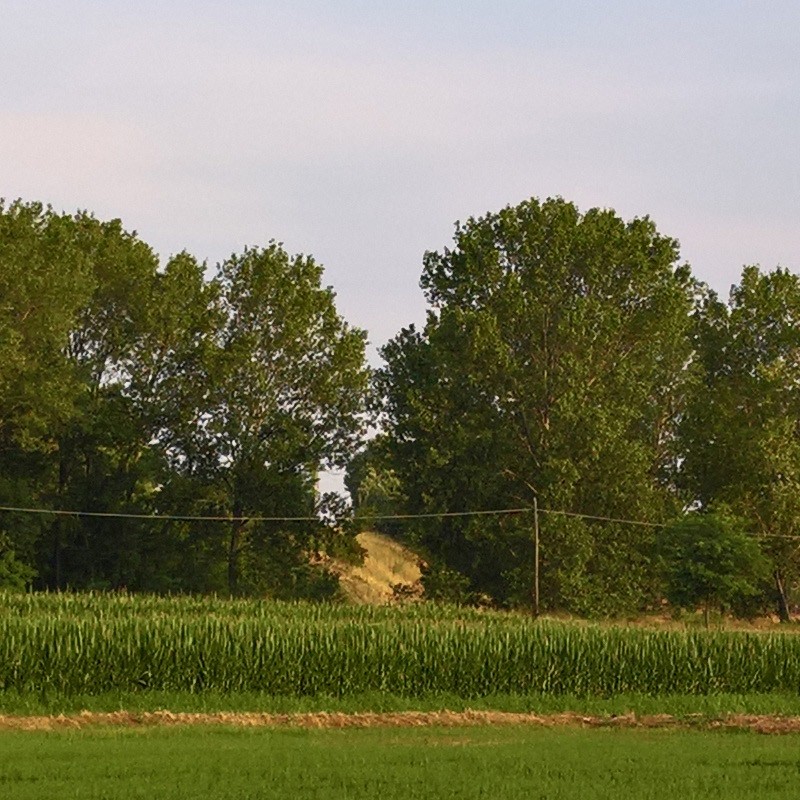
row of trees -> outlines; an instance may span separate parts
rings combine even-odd
[[[407,328],[385,346],[377,381],[381,434],[351,468],[351,487],[366,509],[375,504],[414,513],[530,507],[535,497],[544,509],[665,524],[688,511],[717,511],[755,538],[772,568],[767,584],[761,559],[750,559],[761,603],[777,599],[783,616],[787,614],[786,587],[797,580],[800,497],[800,279],[781,269],[766,274],[748,266],[725,304],[679,261],[678,242],[662,235],[648,218],[624,222],[611,211],[594,209],[582,215],[573,204],[558,199],[526,202],[457,226],[453,248],[426,254],[421,282],[430,307],[424,329]],[[594,614],[627,611],[658,603],[665,593],[665,561],[676,555],[680,530],[667,529],[677,545],[671,549],[658,528],[543,513],[541,544],[541,592],[544,606]],[[489,517],[446,517],[405,526],[411,537],[430,555],[427,586],[446,597],[489,596],[502,604],[521,605],[530,601],[534,557],[530,514]],[[727,524],[706,527],[706,535],[731,529]]]
[[[321,507],[314,490],[319,468],[344,463],[362,437],[368,374],[364,360],[365,336],[336,315],[333,291],[320,285],[322,270],[311,257],[290,256],[276,243],[231,256],[206,280],[206,267],[184,251],[161,267],[153,250],[117,222],[100,222],[89,214],[63,215],[37,205],[18,202],[0,208],[0,502],[3,506],[116,513],[234,517],[313,516]],[[39,515],[0,513],[0,583],[54,588],[123,587],[161,591],[269,592],[278,595],[326,595],[335,589],[335,580],[309,564],[309,552],[337,546],[337,528],[323,523],[198,522]]]
[[[319,468],[348,465],[348,487],[360,513],[424,513],[532,507],[661,524],[692,513],[718,512],[716,526],[661,529],[543,512],[541,538],[542,606],[594,614],[631,610],[659,602],[665,593],[664,575],[679,575],[674,554],[710,552],[716,562],[744,563],[724,543],[691,549],[692,541],[737,527],[759,546],[743,560],[758,565],[756,601],[778,601],[785,616],[788,589],[797,580],[800,384],[800,280],[789,272],[748,267],[726,303],[696,280],[679,258],[677,241],[661,235],[648,217],[626,222],[607,209],[580,213],[575,205],[556,199],[526,202],[457,226],[452,248],[425,255],[421,284],[430,306],[425,327],[404,329],[382,349],[385,365],[370,378],[364,359],[365,334],[342,321],[312,257],[290,256],[276,243],[232,255],[208,279],[206,266],[183,252],[161,266],[150,248],[118,223],[56,213],[35,204],[0,205],[0,505],[117,513],[235,517],[240,522],[58,517],[0,512],[0,584],[190,591],[266,592],[281,596],[326,596],[335,591],[335,579],[316,565],[313,552],[352,552],[352,531],[336,523],[342,500],[316,497],[313,486]],[[431,594],[457,599],[485,596],[510,607],[530,603],[533,567],[532,517],[521,514],[386,522],[383,528],[418,545],[426,558],[425,584]],[[320,522],[247,522],[243,518],[317,516]],[[375,423],[381,433],[362,448],[366,423]]]

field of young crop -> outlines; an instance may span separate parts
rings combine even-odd
[[[294,604],[209,598],[166,598],[119,595],[0,595],[0,693],[48,695],[95,695],[110,692],[187,692],[258,693],[286,697],[345,697],[377,691],[406,698],[445,693],[466,699],[496,695],[572,695],[580,697],[606,697],[624,694],[657,695],[767,694],[800,692],[800,636],[772,633],[658,631],[533,620],[523,616],[428,605],[381,607]]]
[[[324,798],[328,800],[403,800],[556,798],[663,800],[694,798],[729,800],[789,800],[798,796],[798,735],[766,736],[750,732],[592,730],[519,727],[421,728],[338,730],[288,730],[200,727],[148,729],[102,728],[62,732],[23,731],[0,734],[0,784],[4,800],[80,797],[90,800],[129,800],[136,798],[227,800],[282,800],[286,798]]]

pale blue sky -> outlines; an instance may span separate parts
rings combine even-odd
[[[650,214],[663,232],[678,238],[697,275],[725,293],[745,262],[800,268],[800,1],[574,2],[211,2],[49,2],[0,0],[0,195],[49,202],[60,209],[88,208],[101,217],[119,217],[165,256],[184,248],[212,263],[247,245],[281,239],[289,250],[312,253],[324,264],[342,313],[380,345],[407,323],[423,319],[424,305],[418,282],[423,251],[448,245],[455,221],[534,196],[560,195],[584,207],[610,206],[626,217]]]

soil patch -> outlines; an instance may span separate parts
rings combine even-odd
[[[396,600],[394,586],[406,587],[410,596],[417,597],[420,593],[419,581],[421,576],[419,565],[419,557],[409,549],[390,537],[374,532],[363,532],[357,535],[358,544],[366,551],[363,565],[352,565],[334,562],[330,565],[340,578],[340,586],[347,597],[356,604],[385,604]]]
[[[84,711],[78,714],[51,716],[0,716],[0,730],[37,731],[53,731],[102,726],[137,727],[203,725],[218,725],[248,727],[286,727],[314,729],[384,727],[389,728],[434,726],[453,727],[497,725],[531,725],[545,727],[569,726],[580,727],[670,728],[745,729],[767,734],[781,734],[800,733],[800,717],[790,717],[755,715],[729,715],[712,718],[704,715],[677,717],[670,715],[649,715],[589,716],[572,713],[541,715],[522,713],[479,711],[450,712],[332,713],[308,713],[286,714],[221,712],[217,713],[178,713],[161,710],[152,712],[136,712],[120,711],[104,713]]]

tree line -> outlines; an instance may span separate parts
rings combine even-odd
[[[367,379],[364,332],[348,325],[336,312],[332,290],[321,285],[322,268],[309,256],[290,256],[275,242],[230,256],[206,279],[206,266],[184,251],[161,265],[151,248],[117,221],[103,222],[86,213],[60,215],[37,204],[0,205],[0,499],[5,506],[80,510],[105,513],[234,517],[232,523],[36,515],[6,512],[0,515],[0,583],[53,589],[86,588],[326,596],[335,590],[335,579],[310,561],[307,554],[346,545],[331,524],[298,521],[283,523],[247,521],[249,517],[336,515],[336,504],[314,494],[318,469],[343,464],[362,438]]]
[[[650,527],[552,514],[541,518],[541,590],[543,607],[585,614],[617,613],[655,606],[665,597],[686,605],[701,600],[758,608],[776,604],[785,617],[797,579],[800,387],[800,280],[787,270],[746,267],[726,301],[702,284],[680,258],[677,241],[659,233],[649,217],[626,222],[609,209],[586,211],[558,198],[530,201],[457,224],[451,247],[424,255],[421,285],[429,305],[425,325],[403,329],[382,348],[383,366],[371,373],[365,363],[365,333],[340,318],[319,266],[310,256],[291,256],[276,242],[235,253],[212,272],[185,251],[161,264],[152,250],[118,221],[102,222],[85,212],[69,216],[23,201],[0,205],[0,505],[158,515],[158,520],[0,513],[0,585],[270,594],[276,596],[333,597],[337,582],[317,554],[358,555],[341,498],[318,496],[313,488],[319,469],[344,466],[356,514],[419,514],[539,506],[587,515],[648,522]],[[384,530],[413,542],[425,558],[424,582],[429,596],[518,607],[530,604],[533,564],[531,516],[521,514],[492,517],[438,517],[381,523]],[[237,518],[237,522],[168,520],[168,515]],[[319,521],[256,521],[252,517],[318,517]],[[369,423],[380,433],[365,443]]]
[[[385,362],[376,377],[381,433],[351,467],[351,485],[359,501],[414,513],[532,506],[534,497],[543,508],[652,523],[645,526],[558,515],[542,516],[541,587],[543,606],[583,614],[616,613],[657,606],[666,593],[678,601],[723,600],[752,608],[776,603],[786,617],[788,589],[797,581],[800,444],[800,279],[789,271],[747,267],[725,303],[680,261],[678,242],[659,233],[650,218],[623,221],[611,210],[592,209],[584,214],[563,199],[533,200],[456,225],[453,246],[425,254],[421,282],[429,306],[425,326],[404,329],[382,349]],[[470,518],[450,517],[407,525],[411,538],[430,555],[425,579],[431,592],[453,599],[485,596],[509,606],[530,602],[534,553],[530,514]],[[688,524],[694,549],[683,547]],[[694,564],[690,575],[677,568]]]

